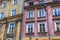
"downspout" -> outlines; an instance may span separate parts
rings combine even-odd
[[[24,26],[23,27],[24,17],[24,0],[23,0],[22,11],[22,18],[21,22],[20,33],[20,40],[22,40],[22,30]]]
[[[47,22],[48,34],[48,39],[50,40],[50,30],[49,23],[48,12],[46,8],[47,6],[45,3],[44,7],[46,11],[47,15],[46,13],[47,18]]]

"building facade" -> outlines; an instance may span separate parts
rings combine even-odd
[[[22,33],[22,40],[60,40],[60,0],[27,0],[23,3],[25,3],[24,8],[24,16],[23,21],[24,19],[23,26],[25,28],[21,29],[23,30]]]
[[[22,23],[21,25],[22,21],[22,17],[23,5],[24,0],[0,0],[0,40],[20,40],[21,33],[20,35],[21,31],[21,29]]]

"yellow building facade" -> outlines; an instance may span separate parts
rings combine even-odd
[[[20,40],[20,33],[21,29],[20,31],[22,24],[21,26],[22,20],[22,16],[23,6],[23,2],[25,1],[21,0],[0,0],[0,40]]]

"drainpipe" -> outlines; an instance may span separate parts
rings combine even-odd
[[[22,20],[20,30],[20,40],[22,40],[22,32],[24,25],[23,27],[24,17],[24,7],[25,3],[24,0],[23,1],[22,9],[23,7],[22,12]]]
[[[48,10],[46,9],[47,5],[45,3],[44,8],[45,8],[47,15],[46,13],[47,18],[47,22],[48,34],[49,40],[50,40],[50,31],[49,27],[50,29],[49,25],[49,21],[48,14]]]

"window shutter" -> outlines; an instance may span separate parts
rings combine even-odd
[[[1,18],[5,17],[4,16],[4,12],[1,12]]]
[[[38,32],[40,32],[40,27],[38,22]]]
[[[45,22],[45,32],[47,32],[47,27]]]
[[[44,9],[44,16],[46,16],[46,11]]]
[[[27,12],[27,18],[29,18],[29,12]]]
[[[0,19],[1,17],[1,12],[0,14]]]
[[[34,32],[34,23],[33,25],[33,34]]]
[[[9,34],[9,28],[8,26],[7,34]]]
[[[13,6],[14,4],[14,0],[12,2]]]
[[[55,9],[53,9],[53,15],[55,15]]]
[[[56,22],[54,22],[54,26],[56,32],[57,31]]]
[[[26,33],[28,33],[28,25],[26,25]]]
[[[38,11],[38,18],[39,16],[39,9]]]
[[[33,18],[34,16],[34,10],[33,12]]]

